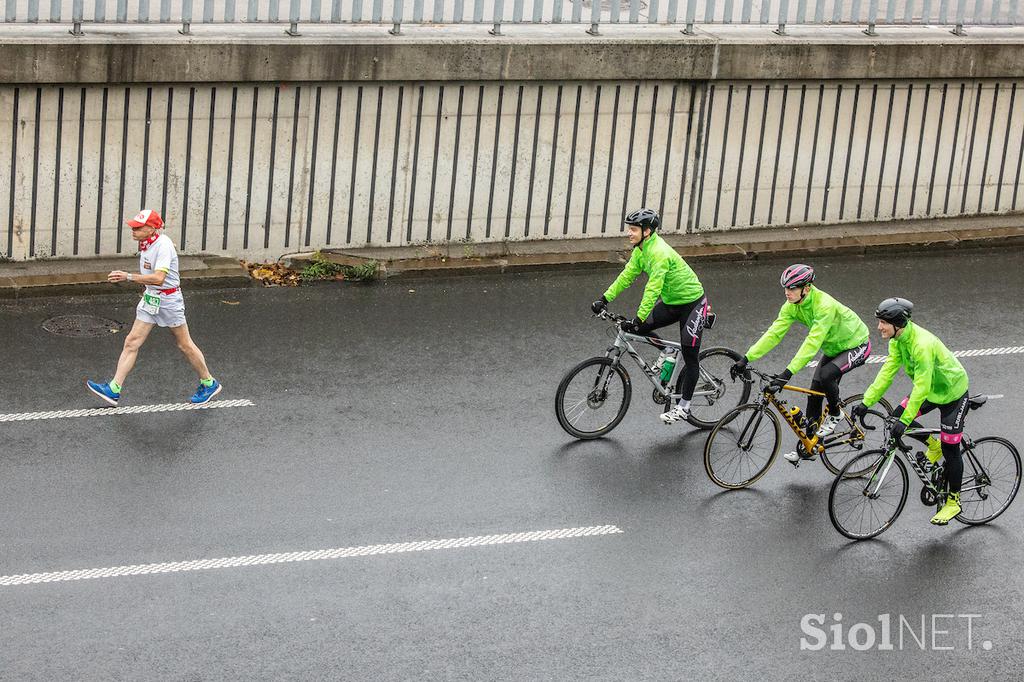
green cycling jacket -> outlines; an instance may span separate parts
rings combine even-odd
[[[968,390],[968,376],[962,364],[935,335],[910,321],[902,333],[889,341],[888,356],[876,378],[864,393],[863,401],[866,406],[871,407],[883,396],[901,367],[912,380],[913,388],[901,419],[908,426],[916,416],[925,400],[938,405],[947,404],[959,399]]]
[[[783,304],[776,320],[762,336],[746,352],[747,360],[754,361],[764,356],[780,342],[794,322],[799,322],[809,328],[808,335],[787,367],[795,375],[820,351],[825,355],[831,357],[866,343],[869,338],[868,328],[855,313],[828,294],[812,285],[808,293],[801,302],[794,304],[787,301]]]
[[[682,305],[700,299],[704,294],[704,290],[696,274],[677,252],[655,232],[634,248],[630,258],[622,272],[611,285],[604,294],[605,299],[610,302],[627,289],[641,272],[647,273],[649,277],[637,314],[640,321],[645,321],[660,297],[668,305]]]

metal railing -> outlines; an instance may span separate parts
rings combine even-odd
[[[1018,0],[130,0],[49,0],[48,12],[41,12],[40,0],[5,0],[5,23],[71,23],[73,35],[82,35],[82,24],[180,24],[180,32],[189,35],[192,24],[288,24],[288,35],[299,35],[299,24],[391,24],[390,33],[399,35],[403,24],[489,24],[493,35],[500,35],[504,24],[589,24],[588,34],[599,35],[600,24],[643,24],[682,25],[684,34],[692,34],[698,24],[752,24],[775,25],[778,35],[786,35],[787,25],[866,25],[866,33],[873,36],[877,25],[952,25],[954,34],[963,35],[965,26],[1018,26],[1023,24]]]

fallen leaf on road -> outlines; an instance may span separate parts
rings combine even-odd
[[[229,305],[238,305],[241,303],[238,301],[233,301],[221,300],[221,303]]]

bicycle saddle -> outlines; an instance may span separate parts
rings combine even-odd
[[[969,397],[968,404],[970,410],[974,410],[979,408],[987,402],[989,396],[982,394]]]

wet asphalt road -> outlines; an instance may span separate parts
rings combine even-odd
[[[894,527],[874,542],[850,543],[833,530],[826,513],[829,476],[820,463],[794,470],[781,462],[751,490],[727,493],[710,484],[701,465],[704,435],[688,426],[663,426],[645,390],[637,390],[626,420],[605,440],[575,443],[555,422],[554,388],[565,370],[606,347],[608,328],[587,311],[617,271],[602,269],[561,273],[391,281],[385,284],[186,293],[190,327],[225,389],[218,399],[249,398],[256,407],[0,424],[0,575],[611,524],[625,532],[601,537],[183,573],[0,587],[0,677],[7,679],[589,679],[782,678],[933,679],[939,677],[1016,678],[1024,647],[1023,502],[986,527],[931,527],[913,482],[907,508]],[[868,319],[878,300],[897,293],[916,302],[916,319],[956,350],[1024,345],[1024,252],[1008,251],[813,259],[821,286]],[[30,301],[0,307],[3,366],[0,414],[94,407],[83,378],[109,379],[123,336],[84,341],[49,335],[39,325],[60,313],[92,314],[131,322],[135,297],[120,295]],[[745,349],[772,320],[783,298],[776,281],[783,262],[695,264],[720,319],[704,343]],[[1024,355],[964,358],[974,392],[1006,395],[967,418],[970,434],[998,433],[1024,445],[1020,392]],[[196,382],[166,333],[154,333],[124,391],[125,406],[186,401]],[[800,651],[804,615],[837,613],[846,627],[892,613],[895,651]],[[796,330],[760,365],[781,370],[804,335]],[[880,365],[867,365],[845,378],[844,394],[864,389]],[[906,631],[899,647],[899,615],[927,634],[924,652]],[[631,314],[640,295],[639,281],[612,309]],[[910,383],[901,377],[888,396],[899,401]],[[973,613],[970,650],[965,618],[940,618]]]

